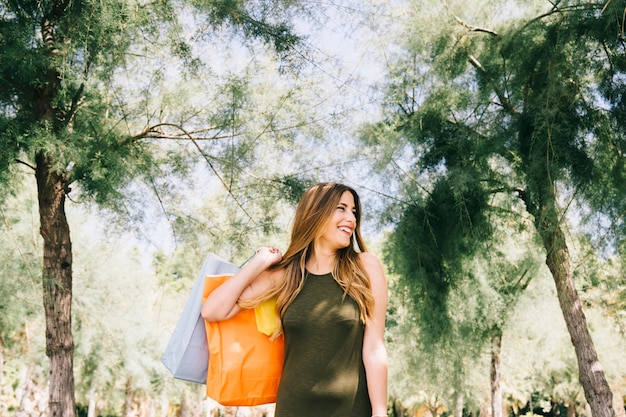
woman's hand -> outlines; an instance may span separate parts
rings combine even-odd
[[[266,269],[273,265],[279,263],[282,259],[282,254],[280,250],[274,247],[270,246],[263,246],[258,248],[255,254],[254,258],[257,262],[261,262],[266,265]]]

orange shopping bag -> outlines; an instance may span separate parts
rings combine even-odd
[[[283,364],[284,348],[283,335],[271,342],[269,337],[258,330],[254,309],[244,309],[228,320],[216,322],[205,322],[209,354],[209,361],[206,388],[206,395],[223,405],[238,406],[249,406],[275,402]],[[212,291],[233,275],[221,275],[219,276],[205,276],[203,303]]]

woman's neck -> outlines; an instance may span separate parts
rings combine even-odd
[[[309,259],[306,264],[306,269],[310,272],[317,275],[320,274],[325,274],[333,271],[335,266],[336,259],[336,255],[334,251],[328,251],[320,250],[320,248],[315,248]]]

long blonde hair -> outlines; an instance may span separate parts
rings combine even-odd
[[[353,196],[356,210],[355,214],[356,226],[352,235],[350,245],[337,251],[335,265],[331,275],[344,291],[344,297],[347,295],[354,299],[360,309],[361,322],[366,323],[373,313],[374,301],[370,284],[370,280],[359,259],[359,253],[368,251],[360,233],[361,206],[359,197],[355,190],[348,186],[331,182],[316,184],[307,190],[300,200],[296,209],[289,247],[284,253],[282,261],[272,267],[272,269],[284,269],[283,278],[262,298],[268,298],[276,296],[276,307],[280,317],[283,317],[284,313],[300,292],[304,284],[306,263],[312,252],[315,242],[322,235],[325,228],[345,191],[349,191]],[[279,328],[276,335],[283,331]]]

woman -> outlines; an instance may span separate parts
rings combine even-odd
[[[285,357],[282,376],[277,396],[275,417],[385,417],[387,408],[387,356],[384,341],[384,333],[387,298],[387,286],[381,262],[367,251],[360,233],[361,206],[357,193],[349,186],[333,183],[320,183],[306,191],[296,209],[290,244],[283,256],[277,248],[263,246],[244,268],[209,295],[202,308],[202,316],[209,321],[220,321],[231,317],[243,308],[248,308],[275,296],[282,327],[275,334],[284,333]]]

